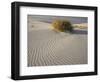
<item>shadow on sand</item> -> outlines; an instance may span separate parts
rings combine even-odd
[[[73,30],[72,34],[86,34],[89,33],[85,30]]]

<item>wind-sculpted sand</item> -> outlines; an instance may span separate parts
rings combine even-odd
[[[51,24],[43,22],[42,22],[33,21],[28,24],[28,66],[45,66],[62,65],[68,65],[83,64],[87,64],[87,29],[74,29],[73,33],[71,33],[57,32],[53,30]]]

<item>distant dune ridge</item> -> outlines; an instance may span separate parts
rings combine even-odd
[[[45,66],[62,65],[70,65],[83,64],[87,64],[87,34],[87,29],[85,29],[75,28],[73,33],[72,34],[70,33],[61,32],[57,32],[52,29],[54,29],[50,23],[38,21],[35,21],[31,19],[29,19],[28,22],[28,66]],[[72,26],[76,26],[81,27],[79,26],[87,27],[86,25],[88,24],[76,24]]]
[[[70,21],[72,24],[76,24],[87,23],[88,19],[87,17],[79,17],[65,16],[56,16],[50,15],[52,16],[48,15],[28,15],[29,20],[34,21],[41,21],[47,23],[53,23],[51,22],[58,19],[61,20],[66,20],[66,19]]]

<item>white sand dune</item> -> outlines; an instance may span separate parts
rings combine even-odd
[[[33,21],[31,22],[29,22],[28,27],[28,66],[44,66],[61,65],[68,65],[83,64],[87,64],[87,30],[77,29],[75,29],[75,30],[72,34],[68,33],[60,32],[56,32],[51,29],[51,25],[48,23]]]
[[[74,27],[82,29],[87,29],[88,26],[87,23],[82,23],[78,24],[73,24],[73,28]]]

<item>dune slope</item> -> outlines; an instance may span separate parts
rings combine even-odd
[[[61,65],[70,65],[83,64],[87,64],[87,29],[81,30],[83,29],[75,29],[75,30],[71,35],[70,33],[56,32],[51,29],[51,24],[37,21],[33,21],[35,22],[29,23],[28,28],[28,66],[44,66]]]

